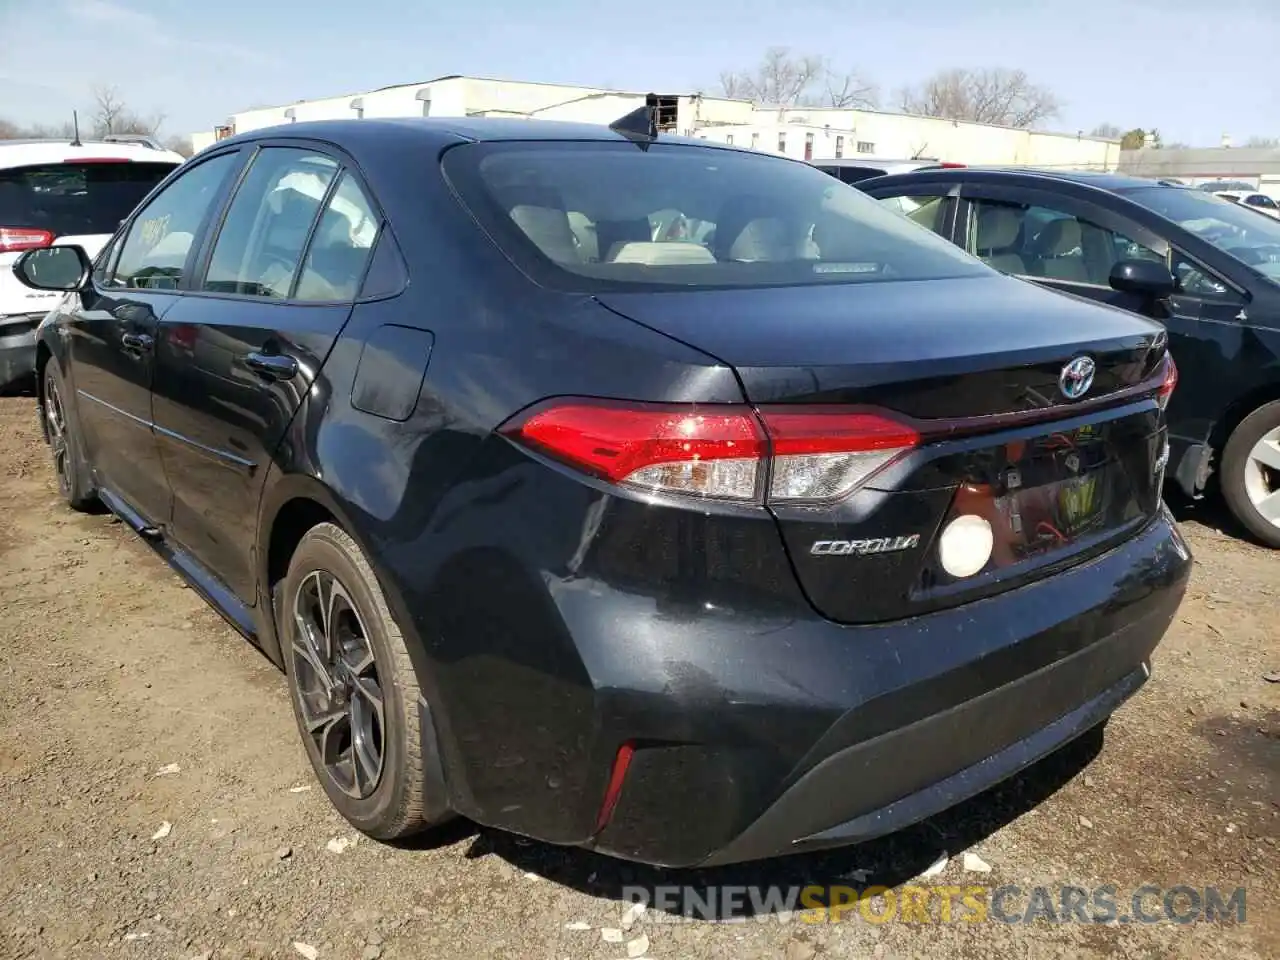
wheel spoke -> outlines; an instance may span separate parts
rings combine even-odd
[[[323,762],[330,766],[340,762],[347,747],[347,738],[343,736],[351,730],[350,716],[346,710],[335,710],[318,715],[307,722],[308,731],[315,742]]]
[[[1274,524],[1280,525],[1280,488],[1265,496],[1256,503],[1256,507],[1265,519]]]
[[[382,691],[376,681],[368,678],[358,678],[352,693],[352,698],[366,703],[372,710],[379,727],[383,726],[383,717],[384,705]]]
[[[350,646],[341,653],[341,659],[353,677],[363,677],[375,667],[375,660],[370,649],[361,642]]]
[[[1257,443],[1250,452],[1250,458],[1270,469],[1280,471],[1280,439],[1264,438]]]
[[[297,620],[298,634],[294,637],[293,649],[295,656],[300,657],[314,673],[323,690],[327,691],[334,685],[331,676],[326,666],[321,663],[310,639],[306,635],[307,626],[300,616]]]

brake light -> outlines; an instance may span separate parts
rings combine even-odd
[[[47,247],[51,245],[55,237],[51,231],[36,229],[8,227],[0,227],[0,253],[11,253]]]
[[[1174,360],[1171,354],[1166,353],[1163,361],[1164,371],[1163,378],[1157,392],[1158,401],[1162,409],[1167,406],[1170,398],[1176,387],[1178,380],[1178,371]]]
[[[767,407],[756,411],[745,405],[659,405],[574,399],[545,404],[503,431],[509,438],[599,478],[654,493],[743,502],[763,502],[767,474],[769,502],[821,502],[844,498],[921,441],[918,432],[880,413],[821,407]]]

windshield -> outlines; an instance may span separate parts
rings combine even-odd
[[[0,170],[0,226],[29,228],[50,231],[56,236],[113,234],[119,225],[149,191],[175,168],[174,164],[119,161],[41,164]]]
[[[1128,198],[1173,221],[1178,225],[1236,258],[1272,281],[1280,282],[1280,221],[1207,193],[1176,188],[1154,187],[1137,189],[1128,193]]]
[[[536,282],[559,289],[600,291],[649,287],[741,287],[865,282],[987,275],[990,270],[949,243],[809,165],[751,153],[683,145],[578,142],[464,144],[445,153],[444,170],[462,198],[497,243]]]

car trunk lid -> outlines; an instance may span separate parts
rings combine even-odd
[[[1093,555],[1140,528],[1159,508],[1164,452],[1161,388],[1166,368],[1166,336],[1158,326],[1128,314],[1001,277],[872,285],[600,295],[603,306],[705,351],[732,366],[766,427],[788,412],[847,410],[851,417],[870,415],[899,423],[917,439],[892,455],[850,494],[825,503],[768,499],[801,583],[818,611],[841,622],[875,622],[905,617],[999,592]],[[983,537],[990,540],[985,561],[970,569]]]

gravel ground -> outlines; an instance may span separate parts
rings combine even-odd
[[[443,958],[934,957],[1280,957],[1280,685],[1263,679],[1280,668],[1280,557],[1220,532],[1221,520],[1184,509],[1184,526],[1197,556],[1195,578],[1179,617],[1157,654],[1153,679],[1113,720],[1104,736],[1074,746],[986,795],[902,834],[838,853],[696,873],[663,873],[457,824],[411,845],[395,847],[357,838],[325,801],[300,748],[281,674],[225,624],[146,545],[109,517],[75,515],[60,504],[30,398],[0,398],[0,611],[6,629],[0,664],[0,958]],[[898,890],[945,853],[952,859],[924,885],[1117,886],[1122,914],[1130,891],[1142,885],[1246,888],[1246,922],[1157,924],[867,922],[853,909],[839,924],[765,907],[745,922],[672,922],[656,909],[624,923],[624,887],[636,884],[886,884]],[[977,852],[992,872],[965,871],[963,852]]]

